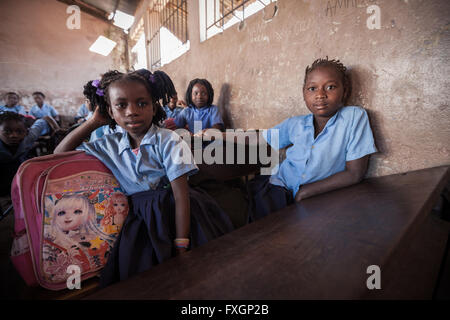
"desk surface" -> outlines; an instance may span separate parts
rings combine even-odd
[[[305,200],[214,240],[181,256],[171,259],[152,269],[90,295],[87,299],[358,299],[367,296],[367,266],[379,265],[383,273],[394,258],[402,256],[400,250],[411,242],[419,226],[423,224],[449,177],[449,167],[437,167],[402,174],[366,179],[362,183]],[[390,280],[384,277],[383,287]],[[391,278],[400,276],[391,272]]]

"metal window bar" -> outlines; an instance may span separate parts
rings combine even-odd
[[[161,26],[163,26],[176,36],[183,44],[187,42],[188,39],[187,34],[187,0],[166,0],[167,2],[162,11],[160,15],[161,22]]]
[[[161,60],[160,31],[163,26],[174,35],[184,44],[188,41],[187,22],[187,0],[156,0],[155,3],[156,12],[150,13],[149,20],[150,29],[149,32],[149,42],[150,66],[152,70],[154,70],[161,67]]]
[[[244,11],[245,7],[255,2],[259,2],[265,7],[270,4],[277,1],[276,0],[272,0],[267,4],[260,0],[213,0],[212,8],[213,16],[213,22],[208,25],[208,13],[212,12],[208,9],[208,0],[205,0],[205,29],[206,38],[209,38],[208,32],[211,28],[216,27],[224,30],[224,26],[228,20],[229,20],[234,16],[241,21],[243,21],[245,17]],[[236,15],[235,11],[240,9],[242,7],[242,17]],[[217,4],[220,9],[220,13],[217,12]]]

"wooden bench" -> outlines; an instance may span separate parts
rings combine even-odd
[[[450,228],[450,223],[430,214],[432,207],[450,177],[449,167],[439,167],[382,177],[366,179],[362,183],[314,197],[293,205],[212,241],[183,255],[169,260],[141,274],[88,295],[86,299],[379,299],[428,299],[432,297]],[[372,265],[379,266],[381,271],[381,289],[368,290],[366,282],[370,275],[366,269]]]

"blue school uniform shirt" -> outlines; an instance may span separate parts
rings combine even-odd
[[[167,118],[175,118],[184,108],[179,107],[175,107],[172,111],[167,104],[163,108],[166,113]]]
[[[329,119],[323,131],[314,139],[313,114],[289,118],[271,129],[263,131],[263,136],[270,145],[275,148],[283,148],[292,145],[286,152],[286,159],[280,164],[278,172],[270,177],[270,183],[285,187],[293,192],[294,197],[302,185],[324,179],[332,175],[345,170],[346,161],[356,160],[366,155],[377,152],[366,111],[360,107],[348,106],[340,109],[333,117]],[[279,136],[279,142],[278,147],[272,138],[277,135],[272,135],[277,128]]]
[[[78,110],[77,113],[77,117],[81,118],[85,118],[86,120],[90,118],[93,114],[93,112],[88,109],[86,105],[87,104],[82,104]]]
[[[187,124],[190,132],[195,133],[204,129],[209,128],[216,124],[223,124],[223,121],[219,111],[218,107],[214,105],[208,106],[201,108],[197,108],[191,104],[189,107],[185,108],[175,117],[174,121],[175,125],[179,128],[184,128]],[[201,127],[197,128],[194,127],[194,121],[201,121]]]
[[[101,127],[100,127],[92,132],[90,138],[90,142],[98,139],[101,138],[106,135],[112,134],[116,132],[126,132],[120,126],[116,125],[115,129],[112,129],[109,125],[105,125]]]
[[[39,119],[45,116],[49,116],[54,117],[58,116],[58,112],[51,106],[47,104],[44,103],[41,109],[38,105],[34,105],[30,110],[29,114]]]
[[[11,108],[10,108],[5,105],[6,106],[0,106],[0,113],[7,112],[7,111],[12,112],[18,113],[24,115],[28,114],[27,113],[24,107],[20,105],[17,105]]]
[[[149,190],[154,189],[158,186],[160,181],[166,177],[170,182],[179,177],[185,174],[190,175],[197,172],[198,168],[195,163],[190,149],[186,142],[184,142],[180,136],[173,131],[152,125],[139,146],[139,152],[136,156],[132,150],[129,141],[129,137],[127,132],[117,132],[113,134],[107,135],[100,139],[90,142],[84,143],[76,149],[82,150],[91,155],[95,156],[105,164],[112,172],[127,195]]]

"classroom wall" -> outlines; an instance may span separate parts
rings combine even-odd
[[[80,18],[80,29],[68,29],[66,23],[71,14],[66,12],[68,5],[55,0],[0,0],[0,104],[4,104],[4,92],[16,91],[22,98],[21,103],[28,110],[35,104],[31,94],[35,91],[41,91],[47,96],[46,102],[51,104],[62,114],[75,114],[83,100],[83,85],[89,80],[97,78],[108,69],[116,69],[125,70],[128,58],[125,53],[126,43],[123,30],[82,12]],[[99,35],[103,35],[119,43],[108,57],[91,52],[88,49]]]
[[[173,79],[180,96],[184,95],[189,80],[197,77],[209,79],[215,90],[215,102],[222,110],[231,128],[267,128],[279,123],[288,117],[310,113],[303,102],[302,87],[305,67],[318,57],[339,58],[351,71],[354,89],[351,99],[352,104],[360,105],[368,111],[378,148],[380,152],[371,158],[368,176],[378,176],[442,165],[450,164],[450,110],[449,105],[450,75],[450,2],[445,0],[280,0],[278,13],[269,23],[262,20],[270,16],[271,7],[248,18],[243,29],[239,31],[236,25],[203,43],[199,42],[198,1],[188,1],[190,51],[163,68]],[[366,11],[375,3],[380,9],[380,29],[368,29],[367,20],[376,24],[374,13]]]

